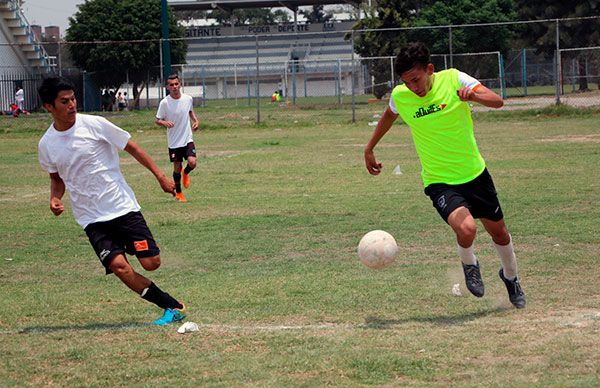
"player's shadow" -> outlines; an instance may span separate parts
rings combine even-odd
[[[63,332],[84,331],[105,331],[126,330],[146,327],[150,324],[142,322],[122,322],[120,323],[94,323],[79,325],[68,325],[46,326],[32,326],[23,328],[18,330],[18,334],[39,334]]]
[[[414,316],[401,319],[383,319],[372,316],[365,317],[365,322],[362,326],[369,329],[387,329],[399,325],[416,322],[425,323],[429,323],[441,326],[458,326],[477,319],[511,309],[508,307],[497,307],[480,311],[458,315],[430,316]]]

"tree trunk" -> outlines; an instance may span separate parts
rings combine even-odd
[[[146,86],[146,82],[142,82],[140,83],[134,82],[133,87],[132,85],[133,91],[133,95],[134,99],[133,102],[133,106],[135,110],[139,110],[140,108],[140,98],[142,93]],[[138,91],[138,87],[139,85],[139,89]]]

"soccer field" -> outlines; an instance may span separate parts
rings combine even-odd
[[[178,325],[159,327],[148,324],[162,312],[127,289],[115,276],[105,276],[83,230],[74,222],[70,207],[57,219],[49,210],[49,179],[37,162],[37,142],[52,119],[44,113],[15,119],[0,116],[0,386],[202,386],[360,386],[364,385],[471,386],[600,386],[600,243],[598,237],[600,190],[600,113],[596,110],[551,109],[525,112],[485,112],[474,115],[477,142],[496,184],[515,247],[528,304],[524,310],[513,309],[497,273],[501,263],[481,225],[475,245],[486,287],[485,298],[474,298],[466,290],[453,234],[438,216],[422,189],[420,168],[407,126],[397,123],[375,151],[385,168],[378,178],[368,175],[361,152],[384,105],[360,105],[355,125],[348,110],[266,106],[261,113],[262,124],[255,125],[253,107],[196,109],[202,130],[194,134],[200,160],[186,193],[189,203],[179,203],[163,192],[152,175],[124,152],[121,166],[160,247],[163,261],[161,269],[147,274],[133,258],[134,267],[187,304],[188,320],[199,324],[200,332],[177,334]],[[154,110],[109,115],[109,119],[127,130],[170,176],[165,131],[153,124]],[[380,228],[393,234],[401,250],[395,264],[377,272],[359,263],[355,250],[363,233]],[[451,288],[460,282],[463,297],[452,296]],[[391,173],[398,164],[403,174]]]

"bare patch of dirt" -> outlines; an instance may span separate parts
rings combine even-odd
[[[542,142],[555,142],[576,143],[587,143],[591,142],[596,143],[600,143],[600,134],[591,134],[589,135],[562,135],[551,137],[543,138],[539,140]]]

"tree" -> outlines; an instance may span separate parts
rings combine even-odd
[[[353,30],[395,28],[408,27],[414,24],[416,17],[421,6],[425,6],[429,2],[423,1],[380,0],[375,7],[369,8],[363,4],[364,17],[353,26]],[[373,31],[354,33],[354,49],[361,57],[373,57],[396,56],[401,48],[410,41],[410,31],[405,30],[401,31]],[[368,63],[368,70],[373,78],[374,87],[373,92],[376,98],[382,98],[389,89],[388,83],[391,79],[391,72],[389,60],[373,60]],[[345,36],[349,39],[350,35]]]
[[[300,10],[300,14],[306,18],[308,23],[323,23],[327,22],[332,19],[332,14],[324,11],[324,5],[316,5],[307,10]]]
[[[253,8],[249,9],[237,9],[232,12],[220,9],[213,10],[208,17],[215,19],[219,25],[231,26],[232,18],[235,26],[250,25],[271,25],[273,24],[289,22],[289,14],[282,10],[277,10],[273,11],[268,8]]]
[[[422,9],[416,21],[416,26],[438,26],[504,22],[515,21],[514,0],[465,0],[443,1],[437,0],[427,7]],[[504,51],[510,48],[512,33],[509,26],[502,25],[494,26],[487,25],[479,27],[452,28],[452,52],[471,52]],[[439,29],[422,30],[416,35],[435,53],[449,53],[449,33],[448,29],[437,28]]]
[[[455,0],[403,1],[378,1],[375,8],[366,10],[366,17],[355,25],[354,29],[374,29],[403,27],[408,28],[400,31],[378,31],[361,33],[355,41],[355,50],[362,56],[396,56],[401,47],[412,41],[421,41],[427,45],[432,53],[449,53],[449,28],[409,29],[410,27],[444,26],[477,23],[512,21],[515,17],[513,0]],[[509,48],[512,34],[508,26],[487,26],[481,27],[452,28],[452,52],[504,51]],[[380,61],[371,66],[371,72],[379,89],[374,90],[376,97],[380,98],[387,89],[384,82],[391,79],[389,61]]]
[[[89,0],[79,6],[79,10],[69,21],[70,25],[66,33],[66,41],[74,43],[69,45],[69,50],[75,64],[82,69],[88,72],[97,85],[104,88],[118,88],[128,79],[133,86],[134,107],[139,107],[139,97],[142,90],[147,86],[147,79],[156,80],[160,75],[160,66],[161,8],[161,0]],[[184,63],[188,44],[183,40],[171,40],[171,63]],[[169,35],[171,39],[183,38],[183,29],[177,25],[175,19],[169,10]],[[76,43],[75,42],[102,42],[111,40],[111,43]],[[145,40],[145,42],[131,42],[135,40]]]
[[[556,0],[532,1],[516,0],[520,19],[529,20],[582,17],[599,14],[600,8],[600,2],[583,0],[561,1]],[[559,23],[560,39],[560,47],[572,48],[591,46],[596,46],[600,40],[600,20],[595,19],[576,20]],[[549,59],[555,55],[556,45],[556,23],[532,23],[524,27],[522,37],[525,42],[536,47],[536,54],[544,53]],[[574,59],[578,61],[579,85],[579,91],[589,91],[588,81],[585,63],[588,59],[586,51],[573,51],[564,53],[565,59]]]

